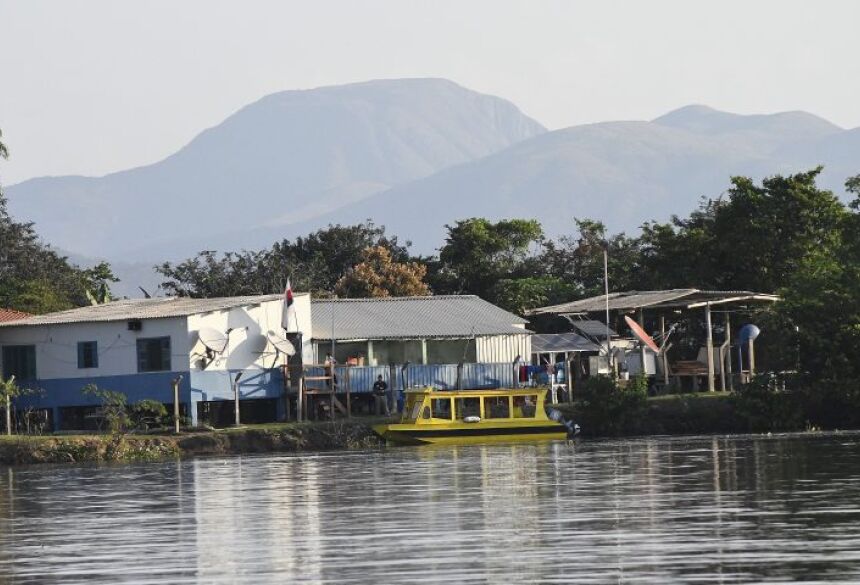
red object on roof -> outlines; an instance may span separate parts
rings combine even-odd
[[[625,316],[625,320],[635,337],[641,341],[645,345],[653,351],[658,354],[660,353],[660,349],[653,340],[635,320],[628,316]]]
[[[0,322],[6,322],[19,320],[27,318],[32,316],[31,314],[10,309],[0,308]]]

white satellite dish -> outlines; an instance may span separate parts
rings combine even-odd
[[[206,348],[218,354],[223,353],[227,347],[228,341],[228,336],[225,334],[219,331],[209,327],[203,327],[198,332],[198,339]]]
[[[287,356],[293,356],[296,352],[294,345],[288,340],[277,335],[277,334],[270,330],[267,335],[269,342],[273,345],[277,352],[284,354]]]

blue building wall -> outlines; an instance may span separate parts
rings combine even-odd
[[[240,400],[267,398],[282,399],[284,392],[284,386],[283,375],[280,369],[270,369],[268,370],[245,370],[197,371],[191,372],[190,383],[190,394],[191,406],[189,414],[192,419],[192,424],[196,425],[198,421],[197,403],[203,401],[234,400],[232,383],[238,373],[243,372],[239,382],[239,394]],[[279,420],[283,419],[285,407],[283,400],[279,400],[277,416]]]
[[[232,382],[239,371],[243,372],[239,385],[240,400],[266,399],[278,399],[277,418],[282,420],[285,414],[283,376],[281,369],[262,370],[243,370],[201,371],[179,371],[95,377],[40,380],[22,383],[21,387],[42,389],[38,393],[19,397],[15,403],[15,409],[32,408],[52,409],[55,428],[59,428],[61,423],[60,407],[77,406],[99,406],[98,399],[82,394],[83,387],[92,383],[103,389],[118,391],[126,395],[130,404],[147,398],[168,404],[173,402],[172,380],[181,375],[180,402],[186,404],[192,425],[199,424],[198,402],[208,401],[233,400]],[[405,370],[400,366],[336,367],[340,389],[344,390],[347,379],[352,393],[370,393],[377,376],[382,375],[391,390],[400,390],[405,386],[431,386],[438,389],[455,389],[457,384],[457,364],[432,365],[410,364]],[[462,372],[462,388],[492,388],[513,386],[515,382],[511,363],[495,364],[464,364]],[[322,367],[308,370],[307,375],[323,375]],[[322,380],[307,383],[310,388],[325,385]]]
[[[163,372],[126,375],[38,380],[21,382],[20,387],[33,390],[15,400],[15,409],[32,408],[53,410],[54,428],[59,428],[61,421],[60,408],[74,406],[96,406],[100,404],[97,398],[83,393],[82,389],[89,384],[94,384],[103,389],[125,393],[130,404],[145,399],[153,399],[165,403],[173,403],[173,388],[172,381],[181,374],[183,379],[180,385],[180,402],[188,402],[190,394],[189,372]]]
[[[52,410],[55,429],[61,426],[61,407],[96,406],[100,404],[97,398],[83,394],[82,389],[89,384],[95,384],[100,388],[124,393],[130,405],[144,399],[152,399],[169,405],[174,401],[172,380],[181,375],[180,392],[180,402],[188,405],[188,415],[193,426],[198,423],[197,401],[230,400],[234,398],[231,382],[239,370],[210,372],[182,371],[133,374],[127,375],[78,378],[67,378],[21,382],[21,387],[37,390],[15,399],[15,409],[35,408]],[[280,398],[283,393],[283,378],[280,370],[245,370],[239,384],[240,400],[263,398]],[[279,418],[283,416],[283,405],[281,400],[278,410]]]

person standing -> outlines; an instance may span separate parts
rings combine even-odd
[[[375,410],[377,415],[380,415],[383,410],[386,416],[391,416],[387,398],[387,391],[388,387],[387,383],[383,380],[383,376],[379,375],[373,386],[373,392],[375,403]]]
[[[326,381],[326,385],[331,389],[335,389],[337,385],[337,379],[335,371],[335,367],[337,363],[333,357],[331,353],[327,353],[326,358],[323,365],[325,374],[328,378]]]

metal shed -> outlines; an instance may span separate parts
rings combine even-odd
[[[777,302],[781,297],[771,294],[740,290],[718,291],[710,291],[693,288],[662,290],[616,292],[535,309],[529,312],[530,315],[555,315],[567,317],[570,321],[574,317],[611,311],[638,314],[639,323],[644,322],[644,310],[659,311],[660,333],[666,335],[665,313],[669,311],[703,309],[706,329],[705,349],[707,366],[708,391],[714,391],[716,366],[714,356],[712,313],[712,307],[726,305],[741,307]],[[731,330],[728,311],[725,315],[727,333]],[[726,383],[725,369],[720,367],[722,385]],[[643,345],[641,353],[643,372],[645,363],[645,349]],[[607,344],[607,350],[611,353],[611,339]],[[729,333],[723,345],[730,343]]]

